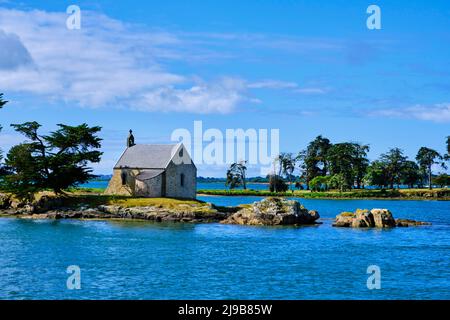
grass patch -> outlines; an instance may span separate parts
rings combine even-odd
[[[91,207],[95,207],[101,205],[117,205],[123,207],[140,207],[151,206],[160,208],[175,209],[183,206],[188,207],[194,207],[205,206],[207,203],[197,200],[189,200],[166,198],[138,198],[123,196],[96,194],[80,194],[72,193],[62,198],[63,205],[68,206],[73,206],[83,204],[89,205]]]
[[[124,208],[139,207],[153,207],[170,210],[187,212],[212,213],[217,212],[216,208],[205,202],[200,200],[177,199],[171,198],[139,198],[127,196],[110,195],[106,195],[102,193],[96,193],[92,190],[80,189],[73,189],[57,196],[51,191],[45,191],[35,194],[34,202],[40,206],[46,203],[53,207],[78,208],[82,207],[95,208],[101,205],[116,205]]]
[[[340,215],[344,217],[355,217],[355,214],[352,212],[342,212]]]

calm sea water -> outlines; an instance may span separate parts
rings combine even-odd
[[[310,209],[319,210],[324,223],[318,226],[302,227],[252,227],[215,224],[163,224],[139,222],[85,221],[68,220],[60,221],[28,221],[6,218],[0,220],[0,299],[253,299],[450,299],[450,202],[427,201],[301,200]],[[374,207],[390,208],[397,217],[418,219],[433,222],[432,226],[386,230],[361,230],[331,228],[331,218],[341,211]],[[81,269],[81,290],[68,290],[66,286],[67,275],[66,268],[70,265],[78,265]],[[258,197],[225,197],[207,196],[200,199],[223,205],[231,205],[256,201]],[[381,269],[381,290],[367,290],[367,271],[369,265],[378,265]]]

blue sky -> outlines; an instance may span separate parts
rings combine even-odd
[[[392,147],[401,147],[412,159],[422,145],[444,152],[444,138],[450,134],[450,2],[444,1],[381,1],[170,1],[0,1],[0,89],[11,102],[0,112],[0,121],[4,128],[0,136],[2,150],[22,140],[7,124],[35,120],[41,123],[44,131],[54,130],[56,123],[102,125],[105,151],[102,163],[95,167],[97,173],[108,174],[123,149],[128,129],[133,128],[138,143],[168,143],[173,130],[180,128],[192,129],[194,120],[202,120],[204,128],[280,129],[281,151],[297,152],[316,136],[322,134],[334,142],[355,141],[371,145],[370,159],[374,159]],[[81,7],[81,30],[69,30],[65,27],[66,9],[71,3]],[[371,3],[381,7],[382,30],[369,30],[366,26],[367,8]],[[223,176],[226,170],[223,166],[199,165],[199,175]],[[251,168],[250,175],[258,173],[258,168]]]

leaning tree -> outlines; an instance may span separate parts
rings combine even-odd
[[[97,135],[101,128],[97,126],[90,127],[86,124],[71,126],[59,124],[57,130],[47,135],[38,134],[38,130],[42,126],[36,122],[27,122],[22,124],[15,124],[11,125],[16,131],[22,134],[27,138],[26,142],[14,147],[8,152],[5,163],[11,172],[5,179],[5,184],[10,191],[22,197],[29,197],[35,192],[46,189],[51,189],[57,194],[63,193],[63,190],[85,182],[94,177],[92,168],[88,167],[88,163],[99,163],[102,153],[98,150],[101,146],[101,139]]]
[[[285,175],[289,182],[289,189],[291,189],[292,179],[293,174],[295,170],[297,162],[298,162],[298,157],[295,156],[291,153],[282,153],[276,158],[279,162],[279,169],[282,174]],[[279,176],[281,176],[280,173]]]
[[[247,167],[246,165],[247,161],[242,161],[231,164],[226,174],[226,186],[229,186],[231,190],[242,185],[245,190],[246,188],[246,173]]]

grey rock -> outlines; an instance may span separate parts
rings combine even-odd
[[[11,197],[9,195],[0,193],[0,209],[6,209],[10,208],[11,204]]]
[[[356,214],[355,214],[351,212],[344,212],[337,216],[334,224],[333,225],[333,226],[338,227],[350,227],[353,225],[353,221],[356,217]]]
[[[34,212],[39,213],[44,213],[50,210],[59,209],[62,205],[62,199],[59,197],[51,197],[46,195],[42,195],[39,200],[33,202],[34,210]]]
[[[251,206],[243,208],[237,212],[232,214],[226,219],[222,221],[222,223],[229,224],[252,225],[306,225],[315,224],[320,217],[317,211],[309,211],[301,205],[298,201],[282,199],[283,198],[267,198],[252,204]]]
[[[332,226],[339,227],[366,228],[382,228],[405,227],[412,226],[429,225],[429,223],[412,220],[404,219],[399,219],[395,220],[391,212],[387,209],[382,209],[362,210],[359,209],[354,212],[344,212],[337,216],[335,222]]]
[[[418,226],[431,225],[431,223],[418,221],[409,219],[396,219],[396,226],[399,227],[403,227]]]
[[[396,223],[391,212],[387,209],[372,209],[370,212],[373,216],[375,227],[382,228],[391,228],[396,226]]]

